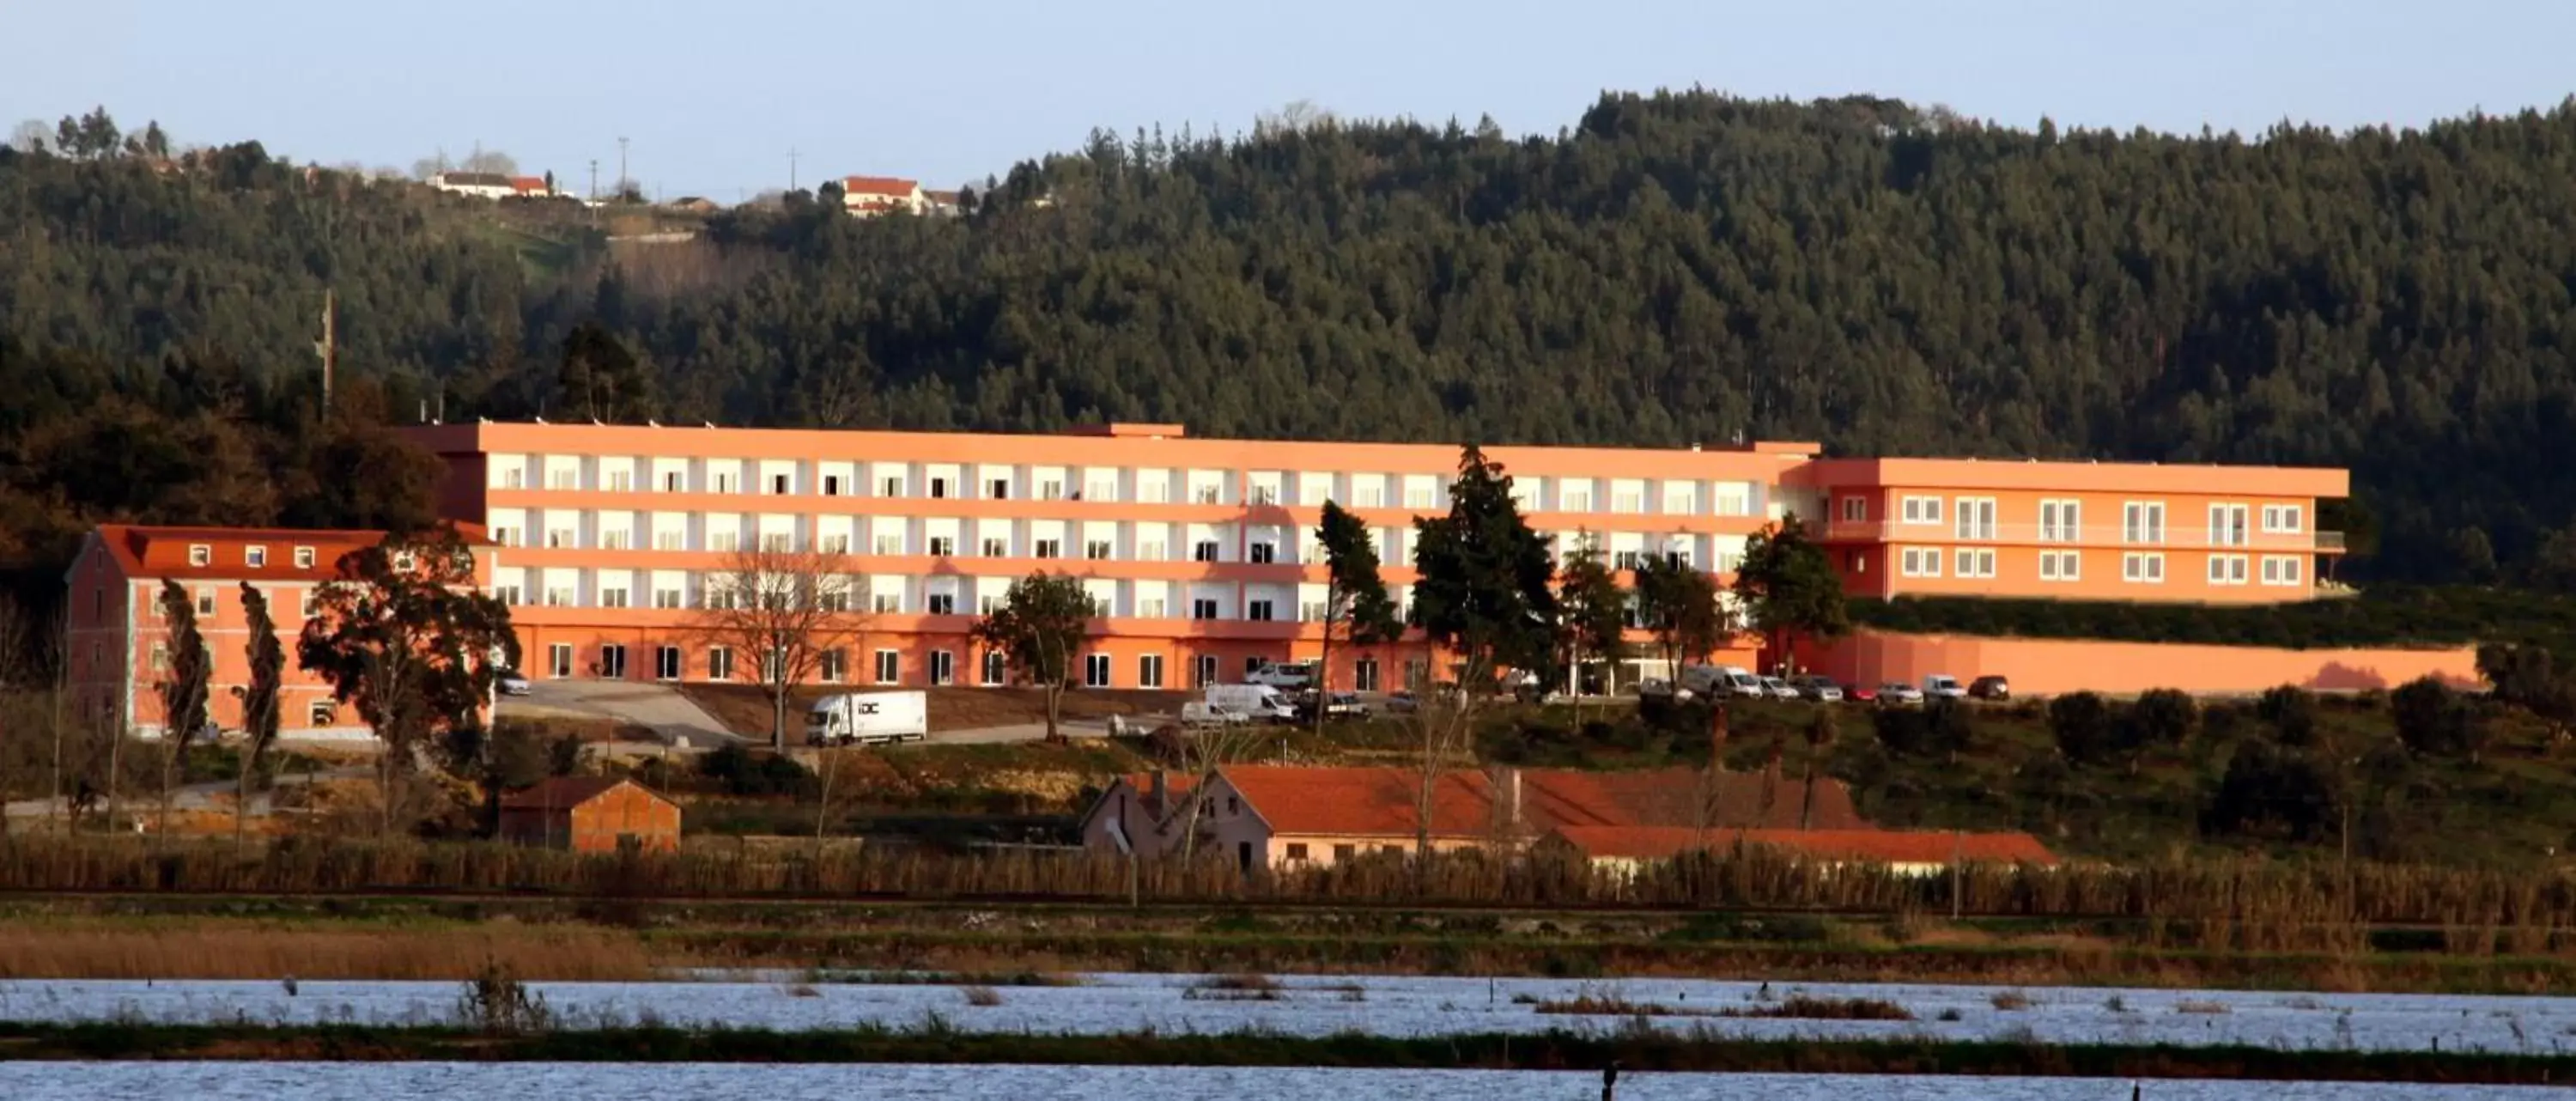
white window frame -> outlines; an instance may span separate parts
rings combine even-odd
[[[1943,521],[1943,498],[1936,496],[1906,495],[1901,500],[1901,522],[1910,525],[1940,525]]]
[[[1954,576],[1965,579],[1990,579],[1996,576],[1996,552],[1990,548],[1974,548],[1963,547],[1955,549]]]
[[[2208,506],[2207,542],[2210,546],[2227,547],[2242,547],[2247,545],[2251,529],[2248,505],[2240,503],[2213,503]]]
[[[1008,681],[1008,664],[1007,657],[1001,650],[985,650],[979,662],[979,684],[988,687],[1004,686]]]
[[[882,649],[875,650],[872,665],[875,684],[884,685],[900,684],[900,650]]]
[[[212,553],[211,544],[190,544],[188,548],[188,562],[191,567],[203,568],[211,565]]]
[[[1959,497],[1954,500],[1953,532],[1956,538],[1962,540],[1991,541],[1996,539],[1998,508],[1997,499],[1992,497]]]
[[[2126,501],[2123,505],[2123,542],[2128,544],[2160,546],[2166,543],[2167,504],[2162,501]]]
[[[955,683],[954,651],[941,649],[931,651],[929,657],[929,671],[930,683],[934,686],[947,686]]]
[[[2300,555],[2267,555],[2262,558],[2260,579],[2262,585],[2278,587],[2295,587],[2304,585],[2304,561]]]
[[[1086,688],[1102,689],[1111,687],[1114,675],[1112,654],[1094,652],[1083,656],[1083,683]]]
[[[2080,499],[2050,498],[2039,501],[2040,510],[2039,541],[2070,543],[2081,541],[2081,519],[2082,503]]]
[[[2261,531],[2268,534],[2299,534],[2305,530],[2304,515],[2304,506],[2296,504],[2266,504],[2261,507]]]
[[[2211,586],[2241,586],[2248,583],[2249,564],[2247,554],[2210,554],[2207,560],[2207,580]]]
[[[1930,547],[1903,547],[1899,553],[1900,576],[1911,578],[1938,578],[1943,576],[1942,549]]]
[[[2080,552],[2070,550],[2064,551],[2040,551],[2039,560],[2039,576],[2042,581],[2071,582],[2080,580]]]
[[[1841,498],[1840,513],[1842,521],[1850,523],[1865,523],[1868,518],[1868,497],[1860,495],[1846,495]]]
[[[245,565],[251,568],[265,568],[267,564],[267,547],[260,545],[253,545],[245,548]]]
[[[316,553],[314,548],[307,546],[299,546],[294,548],[293,559],[295,567],[299,569],[309,569],[314,568],[316,560]]]
[[[2128,583],[2161,584],[2164,579],[2164,556],[2162,552],[2125,552],[2123,558],[2123,581]]]

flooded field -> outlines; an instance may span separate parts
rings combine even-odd
[[[1670,980],[1607,982],[1346,976],[1280,978],[1276,990],[1218,990],[1202,976],[1109,974],[1078,977],[1079,986],[1002,986],[973,995],[960,986],[815,981],[780,973],[683,982],[531,984],[567,1026],[653,1023],[790,1030],[920,1023],[934,1015],[965,1031],[1042,1033],[1227,1032],[1250,1028],[1303,1037],[1355,1033],[1400,1036],[1622,1027],[1628,1015],[1541,1013],[1541,1003],[1576,999],[1653,1005],[1660,1028],[1702,1028],[1732,1036],[2010,1038],[2062,1043],[2248,1044],[2281,1048],[2479,1051],[2554,1054],[2576,1050],[2576,1000],[2549,998],[2254,993],[2250,992],[1835,984],[1778,985]],[[311,1023],[432,1024],[450,1019],[460,986],[433,982],[303,982],[27,980],[0,982],[0,1019],[50,1022],[121,1019],[162,1023]],[[1767,1009],[1796,996],[1879,999],[1901,1006],[1913,1020],[1871,1021],[1739,1018],[1723,1014]]]

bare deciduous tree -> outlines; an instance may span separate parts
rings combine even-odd
[[[1177,745],[1182,774],[1190,778],[1193,786],[1181,825],[1183,859],[1194,858],[1209,779],[1228,765],[1248,759],[1262,739],[1262,731],[1252,723],[1219,721],[1181,730]]]
[[[771,748],[783,752],[786,748],[787,716],[795,687],[814,677],[827,656],[837,651],[845,657],[863,638],[867,624],[865,584],[849,572],[853,565],[844,554],[770,547],[738,550],[710,575],[690,629],[709,646],[723,646],[748,656],[772,711]]]

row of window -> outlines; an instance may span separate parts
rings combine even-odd
[[[201,618],[216,616],[224,586],[198,585],[192,591],[195,614]],[[138,598],[146,608],[148,618],[157,621],[167,618],[157,590],[146,589]],[[317,608],[315,590],[307,587],[299,592],[299,619],[311,619]],[[93,592],[93,605],[103,605],[104,589]],[[262,589],[263,595],[272,601],[272,614],[275,614],[273,591]]]
[[[908,607],[903,588],[874,591],[865,586],[836,586],[811,597],[821,610],[840,612],[866,611],[878,614],[921,614],[944,616],[961,614],[958,593],[937,591],[925,593],[918,607]],[[1190,619],[1206,621],[1233,618],[1254,622],[1289,621],[1284,613],[1294,604],[1294,622],[1321,622],[1326,608],[1322,600],[1294,601],[1271,596],[1245,599],[1240,617],[1229,617],[1223,609],[1227,601],[1211,597],[1191,597],[1186,602]],[[650,593],[650,607],[662,610],[679,610],[697,607],[722,611],[744,606],[749,598],[713,583],[702,588],[702,600],[693,606],[679,587],[655,586]],[[598,586],[591,607],[617,609],[640,607],[632,589],[624,584],[609,583]],[[577,589],[571,584],[546,584],[537,595],[536,606],[582,607]],[[1135,597],[1132,618],[1167,619],[1177,604],[1164,595]],[[494,586],[493,595],[506,605],[530,606],[529,594],[523,583],[505,582]],[[988,592],[977,596],[973,615],[992,615],[999,606],[1003,595]],[[1109,597],[1093,594],[1094,615],[1117,615]]]
[[[629,648],[622,644],[600,644],[591,663],[581,666],[573,643],[548,644],[545,675],[552,680],[585,676],[604,679],[629,678]],[[745,674],[755,683],[768,683],[776,677],[775,653],[739,665],[733,647],[712,645],[703,652],[702,676],[710,681],[730,681]],[[827,684],[854,683],[848,650],[836,648],[815,655],[812,679]],[[870,684],[896,687],[905,683],[903,651],[878,648],[871,653]],[[652,646],[652,680],[678,681],[687,677],[687,653],[677,645]],[[1082,656],[1081,684],[1094,688],[1114,687],[1115,655],[1092,652]],[[1166,656],[1159,653],[1134,655],[1135,687],[1154,690],[1166,687]],[[957,685],[957,652],[935,649],[928,654],[926,684],[933,686]],[[1007,656],[996,649],[981,652],[976,663],[979,685],[991,687],[1009,683]],[[1192,664],[1193,688],[1221,682],[1220,657],[1199,653]],[[1377,691],[1383,679],[1379,662],[1372,657],[1355,662],[1355,682],[1359,691]],[[1246,657],[1242,671],[1248,675],[1264,663],[1261,657]]]
[[[1330,499],[1358,508],[1400,507],[1422,509],[1444,507],[1447,476],[1207,471],[1134,470],[1099,468],[1078,471],[1044,468],[1024,477],[941,465],[936,473],[916,473],[906,464],[879,464],[862,475],[859,463],[809,473],[804,464],[750,460],[603,460],[608,466],[586,480],[581,464],[542,463],[543,489],[636,492],[640,486],[664,493],[859,496],[863,485],[880,498],[1011,500],[1015,498],[1103,502],[1224,504],[1320,506]],[[1515,477],[1514,499],[1526,510],[1590,513],[1601,498],[1612,513],[1645,514],[1651,501],[1670,515],[1696,515],[1704,498],[1715,515],[1754,515],[1759,491],[1754,483],[1683,480],[1608,479],[1610,491],[1596,499],[1596,479],[1558,479]],[[500,458],[494,464],[493,486],[504,489],[533,488],[529,464]],[[639,480],[637,467],[651,469]],[[1346,492],[1335,491],[1346,478]]]
[[[1999,535],[1997,498],[1905,495],[1898,501],[1901,524],[1931,526],[1944,524],[1945,506],[1954,537],[1964,540],[1995,540]],[[2249,517],[2259,518],[2262,534],[2300,534],[2306,531],[2304,505],[2268,504],[2255,511],[2248,504],[2224,503],[2208,505],[2206,539],[2212,546],[2242,546],[2250,543]],[[2081,501],[2072,499],[2044,499],[2039,502],[2039,524],[2028,533],[2038,542],[2085,542]],[[2120,540],[2127,543],[2160,544],[2165,542],[2167,509],[2165,502],[2123,502]],[[1869,498],[1847,495],[1841,499],[1840,518],[1846,522],[1867,522]]]
[[[1957,548],[1946,552],[1940,548],[1905,547],[1898,551],[1899,576],[1910,578],[1941,578],[1946,554],[1951,576],[1964,579],[1989,579],[1996,576],[1996,552],[1989,548]],[[2260,556],[2260,583],[2269,586],[2296,586],[2304,584],[2305,557],[2297,555],[2275,556]],[[2074,582],[2082,579],[2082,555],[2079,551],[2042,551],[2038,557],[2038,579],[2051,582]],[[2247,585],[2254,557],[2240,554],[2215,554],[2208,556],[2208,582],[2213,585]],[[2136,583],[2160,584],[2165,577],[2163,552],[2127,552],[2122,555],[2122,581]]]
[[[214,566],[214,547],[210,544],[189,544],[187,557],[190,567],[205,568]],[[252,568],[265,568],[269,562],[269,547],[254,544],[242,547],[242,565]],[[296,569],[313,569],[318,561],[316,548],[308,546],[296,546],[291,548],[291,561]]]

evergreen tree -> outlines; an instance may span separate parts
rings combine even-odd
[[[1366,523],[1331,500],[1325,501],[1315,534],[1325,561],[1327,580],[1318,686],[1328,699],[1331,690],[1332,648],[1337,633],[1353,646],[1370,646],[1395,641],[1403,632],[1402,618],[1384,583],[1374,539]],[[1314,717],[1319,729],[1328,708],[1318,703]]]
[[[158,603],[167,631],[163,652],[167,666],[158,687],[163,712],[162,773],[158,829],[167,833],[170,807],[177,783],[184,781],[184,760],[187,748],[210,724],[208,708],[212,671],[210,650],[197,619],[197,606],[187,590],[174,580],[164,578]]]
[[[1631,597],[1603,562],[1588,530],[1560,570],[1558,587],[1567,665],[1574,682],[1567,687],[1579,697],[1583,693],[1582,670],[1587,661],[1598,660],[1615,663],[1623,656]]]
[[[1415,566],[1419,577],[1413,591],[1413,621],[1433,644],[1459,656],[1464,664],[1459,685],[1472,696],[1490,692],[1501,669],[1529,672],[1546,668],[1555,646],[1559,607],[1552,583],[1554,570],[1547,544],[1525,523],[1512,496],[1512,478],[1475,446],[1463,450],[1446,516],[1416,518]]]
[[[1677,676],[1682,664],[1705,659],[1725,638],[1731,628],[1713,576],[1669,557],[1651,557],[1642,562],[1635,574],[1635,598],[1641,623],[1655,637],[1669,675]]]
[[[980,644],[1003,653],[1017,680],[1040,687],[1045,695],[1046,741],[1057,744],[1066,740],[1059,730],[1061,697],[1074,675],[1074,663],[1088,640],[1097,608],[1077,577],[1036,572],[1014,582],[1000,603],[973,627],[973,636]]]
[[[1836,638],[1848,632],[1850,621],[1842,579],[1822,547],[1811,540],[1802,521],[1794,513],[1749,537],[1732,589],[1752,628],[1764,634],[1776,653],[1787,657],[1789,636],[1796,634],[1819,640]]]
[[[267,599],[260,589],[246,581],[239,585],[247,637],[248,679],[237,691],[242,702],[243,726],[236,785],[235,820],[235,845],[241,844],[250,796],[267,752],[279,733],[282,677],[286,658]]]

